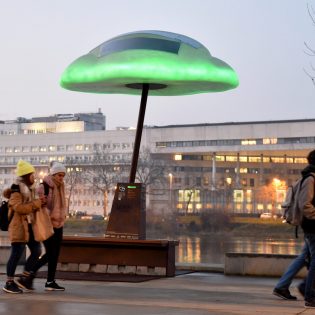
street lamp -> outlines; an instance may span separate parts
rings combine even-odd
[[[172,208],[172,188],[173,178],[173,174],[171,173],[168,174],[169,178],[169,196],[170,208]]]

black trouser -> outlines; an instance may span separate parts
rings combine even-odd
[[[43,241],[46,253],[40,258],[35,266],[33,271],[35,272],[47,263],[48,263],[48,267],[47,282],[50,282],[55,280],[55,276],[61,245],[62,240],[63,236],[63,227],[59,228],[54,228],[54,234],[44,242]]]
[[[11,252],[7,265],[7,276],[12,278],[14,277],[17,265],[25,249],[25,245],[27,245],[30,251],[30,254],[27,259],[25,265],[24,269],[29,272],[33,270],[34,266],[36,266],[37,263],[41,253],[41,248],[40,243],[35,240],[31,224],[28,225],[29,233],[29,241],[26,243],[19,242],[15,242],[11,243]]]

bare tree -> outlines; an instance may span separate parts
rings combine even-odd
[[[311,61],[310,64],[308,71],[306,68],[303,69],[306,74],[312,81],[315,86],[315,68]],[[307,42],[304,42],[304,53],[309,56],[314,58],[315,54],[315,49],[310,46]],[[315,26],[315,11],[313,6],[308,3],[307,6],[307,10],[313,25]]]
[[[77,165],[75,160],[71,159],[72,158],[67,158],[65,162],[67,169],[67,175],[65,178],[65,183],[68,194],[67,195],[67,209],[69,214],[70,206],[73,196],[73,192],[75,188],[76,188],[78,184],[82,183],[82,168]]]
[[[126,161],[122,161],[118,154],[114,154],[113,152],[109,150],[109,145],[94,144],[93,157],[89,164],[85,167],[84,174],[84,178],[86,182],[90,184],[91,188],[103,193],[104,197],[104,214],[107,213],[108,195],[114,188],[118,182],[125,181],[126,175]]]
[[[165,162],[152,155],[150,149],[146,147],[142,149],[140,153],[137,170],[136,175],[136,181],[144,184],[148,193],[150,193],[150,189],[149,189],[151,185],[159,186],[160,185],[164,186],[166,181],[165,174],[166,169]]]

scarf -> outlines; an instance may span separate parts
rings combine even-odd
[[[53,202],[54,208],[59,202],[61,210],[62,209],[65,209],[66,202],[65,201],[65,190],[64,183],[59,183],[61,182],[56,181],[54,177],[52,177],[53,182],[55,186],[55,189],[53,189]]]

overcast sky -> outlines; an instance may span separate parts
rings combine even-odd
[[[307,3],[315,5],[315,0],[161,0],[157,1],[145,0],[55,0],[51,1],[35,0],[0,0],[0,25],[1,47],[0,70],[0,120],[14,119],[19,116],[27,118],[60,113],[95,112],[100,108],[107,118],[107,129],[113,129],[117,126],[136,126],[140,100],[140,96],[96,94],[75,92],[62,89],[59,84],[60,77],[65,68],[77,58],[107,40],[124,33],[140,30],[160,30],[178,33],[194,38],[208,48],[212,55],[227,62],[238,74],[240,82],[239,88],[227,92],[202,94],[187,96],[159,97],[149,96],[144,124],[151,125],[206,123],[315,118],[315,108],[314,104],[315,88],[311,81],[303,72],[303,68],[310,69],[311,58],[304,53],[304,40],[315,49],[315,29],[307,12]]]

